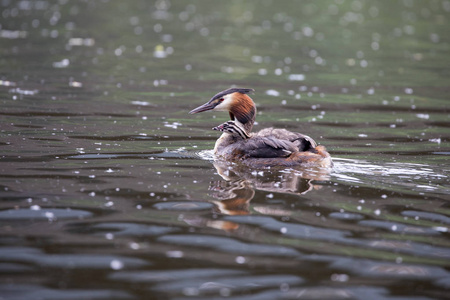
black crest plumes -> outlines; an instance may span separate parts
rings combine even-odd
[[[212,100],[224,97],[226,95],[231,94],[237,92],[243,94],[247,94],[254,91],[254,89],[244,88],[230,88],[221,92],[220,92],[210,99]]]

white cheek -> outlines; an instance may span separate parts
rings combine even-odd
[[[228,104],[227,106],[225,102],[226,101],[222,102],[215,107],[214,110],[217,111],[228,111]]]
[[[213,109],[216,111],[229,111],[230,107],[230,104],[232,101],[231,97],[228,95],[227,94],[224,98],[224,100]]]

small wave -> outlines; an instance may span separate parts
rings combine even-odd
[[[333,158],[334,166],[334,171],[337,173],[351,173],[371,175],[381,175],[385,176],[394,175],[425,175],[430,176],[441,177],[445,178],[448,176],[444,175],[435,173],[429,166],[424,164],[402,163],[386,163],[386,165],[379,165],[373,164],[367,161],[362,160],[358,160],[338,158]]]
[[[214,154],[213,150],[202,150],[194,153],[195,156],[203,160],[210,160],[210,161],[214,160]]]
[[[193,152],[185,151],[184,148],[182,148],[172,151],[167,150],[162,152],[152,153],[83,153],[72,155],[67,156],[68,159],[102,159],[125,158],[135,158],[158,159],[186,159],[199,158],[209,160],[203,152],[207,152],[208,151]],[[212,156],[212,149],[211,152],[211,158]]]
[[[369,183],[373,184],[387,182],[392,185],[402,186],[425,192],[440,192],[449,193],[443,187],[440,182],[447,180],[448,176],[443,174],[438,170],[434,169],[430,166],[425,164],[407,163],[386,163],[382,165],[378,165],[368,161],[360,160],[337,158],[333,158],[334,166],[332,176],[341,181],[360,184]],[[416,181],[413,188],[410,181]]]

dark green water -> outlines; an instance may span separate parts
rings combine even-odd
[[[95,1],[4,1],[0,1],[0,299],[445,299],[450,293],[449,198],[450,104],[450,1],[441,1]],[[230,86],[254,88],[258,112],[256,130],[271,126],[303,132],[327,147],[335,163],[334,169],[248,170],[213,162],[212,148],[219,134],[210,129],[227,120],[227,113],[206,113],[190,116],[188,112]]]

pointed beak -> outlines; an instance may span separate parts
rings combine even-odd
[[[189,114],[193,114],[202,112],[214,109],[214,107],[217,105],[212,104],[214,103],[208,102],[196,108],[189,112]]]

